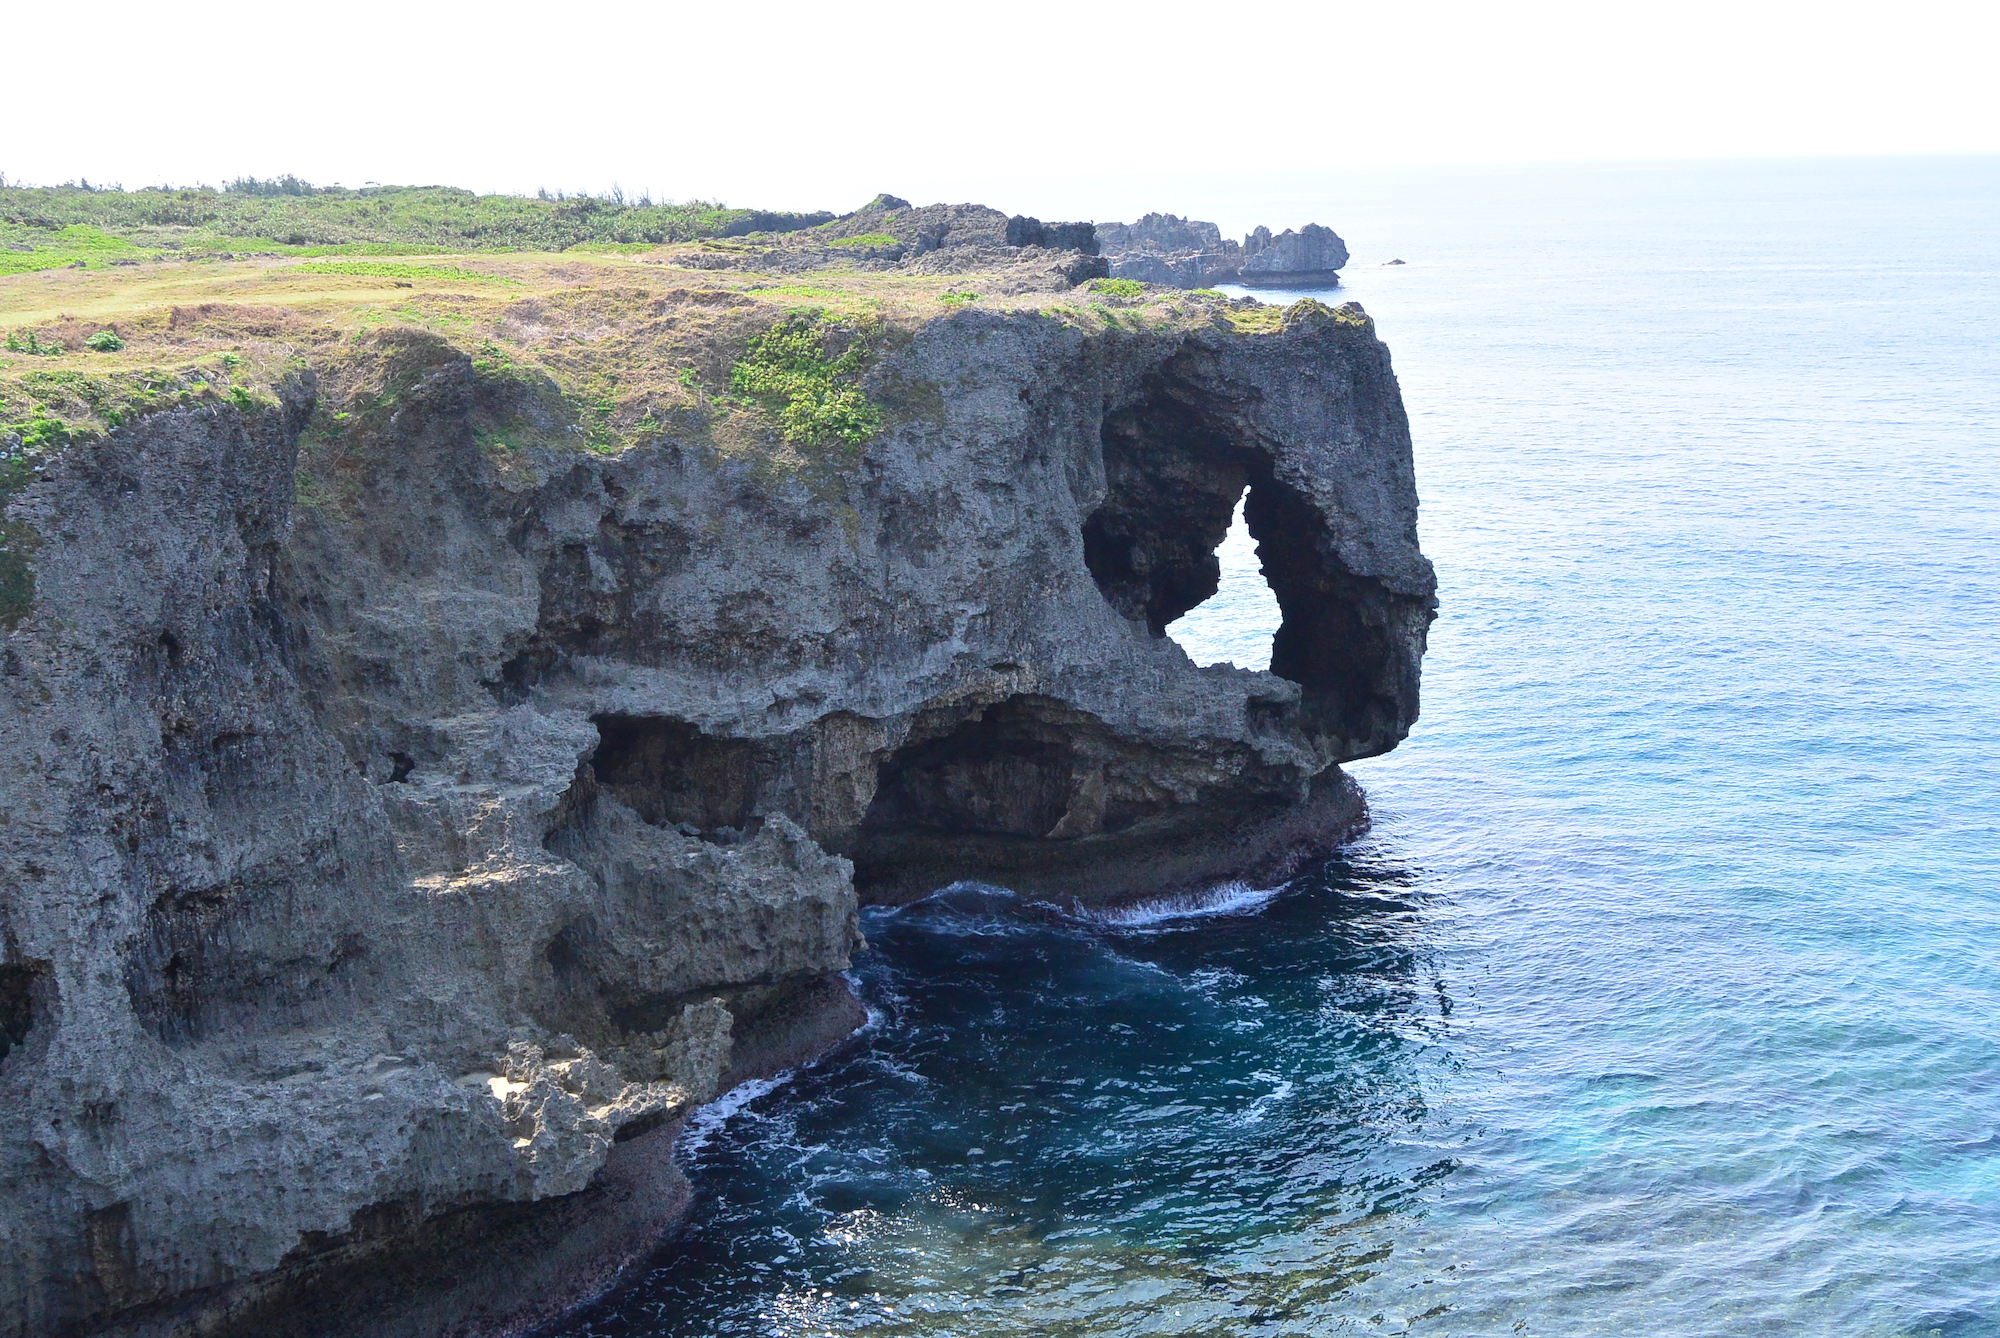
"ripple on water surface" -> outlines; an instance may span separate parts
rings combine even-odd
[[[1272,890],[1228,889],[1204,905],[1178,903],[1083,920],[995,889],[962,886],[866,923],[872,947],[857,976],[874,1021],[848,1050],[745,1109],[693,1152],[705,1204],[685,1240],[640,1287],[578,1333],[807,1333],[813,1325],[891,1333],[1289,1332],[1339,1314],[1342,1294],[1375,1275],[1397,1245],[1382,1229],[1450,1168],[1452,1152],[1425,1132],[1450,1005],[1430,960],[1418,898],[1398,871],[1342,863],[1274,903]]]

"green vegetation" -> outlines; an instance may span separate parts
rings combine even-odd
[[[730,389],[777,418],[784,440],[814,450],[838,443],[857,450],[881,428],[881,413],[859,389],[858,382],[874,358],[863,332],[829,319],[823,311],[796,312],[751,341],[744,356],[731,369]],[[828,352],[831,344],[845,344],[838,354]]]
[[[94,268],[121,262],[132,263],[147,254],[131,242],[83,223],[38,228],[18,223],[0,205],[0,276],[46,269],[70,267]],[[0,197],[10,193],[0,189]]]
[[[875,247],[894,246],[900,244],[900,239],[888,234],[880,233],[868,233],[851,237],[829,240],[828,246],[844,248]]]
[[[290,176],[271,181],[241,179],[225,188],[109,190],[82,184],[53,187],[0,186],[0,275],[78,265],[88,268],[178,255],[187,258],[246,254],[425,254],[515,250],[556,251],[592,244],[651,246],[754,233],[794,231],[832,221],[832,214],[733,209],[704,201],[660,205],[647,198],[479,195],[451,187],[318,188]]]
[[[847,295],[837,290],[818,286],[799,284],[786,284],[755,288],[751,290],[762,296],[779,296],[824,299],[839,299]]]
[[[1262,334],[1280,332],[1284,326],[1284,309],[1273,305],[1239,306],[1233,303],[1224,312],[1225,317],[1236,332],[1244,334]]]
[[[1145,286],[1139,281],[1130,279],[1110,278],[1098,278],[1090,281],[1088,286],[1091,291],[1107,296],[1123,298],[1136,298],[1144,296]]]
[[[59,341],[43,342],[35,329],[9,330],[4,341],[4,351],[41,356],[61,356],[66,350]]]
[[[153,366],[118,366],[119,359],[106,358],[112,369],[100,373],[49,367],[26,370],[0,363],[0,452],[12,451],[35,455],[99,436],[151,412],[225,402],[247,412],[259,412],[273,401],[269,395],[232,382],[232,372],[245,362],[239,354],[229,352],[199,357],[176,372]],[[284,358],[268,358],[251,381],[257,384],[271,381],[284,370]]]
[[[801,273],[759,267],[767,243],[717,234],[675,250],[616,240],[575,241],[561,255],[518,251],[495,263],[496,251],[534,235],[508,218],[634,219],[655,206],[477,197],[454,191],[325,192],[286,178],[201,193],[0,189],[0,254],[44,266],[73,256],[81,270],[0,275],[0,452],[30,455],[76,447],[158,411],[210,407],[263,413],[287,380],[311,368],[320,389],[300,445],[301,501],[337,509],[352,503],[363,460],[395,445],[394,404],[426,379],[471,357],[476,383],[470,428],[498,472],[528,478],[547,466],[542,451],[614,453],[667,437],[821,486],[887,423],[944,421],[944,389],[897,376],[863,394],[863,376],[928,322],[975,302],[997,314],[1038,312],[1094,335],[1163,328],[1277,330],[1281,311],[1126,282],[1063,294],[1012,291],[981,272],[937,276],[841,264]],[[288,216],[404,240],[325,241],[326,232],[271,238]],[[423,239],[484,216],[494,227],[443,246]],[[695,249],[733,253],[722,270]],[[62,209],[98,211],[89,218],[50,217]],[[173,256],[202,263],[138,263]],[[419,205],[447,216],[426,223]],[[193,221],[171,221],[185,203]]]
[[[294,272],[305,274],[387,278],[414,282],[422,279],[517,284],[518,280],[502,276],[478,272],[454,266],[426,264],[403,264],[375,261],[308,261],[295,267]]]

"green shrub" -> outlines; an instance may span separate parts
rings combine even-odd
[[[116,352],[124,348],[124,342],[114,331],[105,330],[87,337],[84,341],[86,347],[98,352]]]
[[[1090,281],[1089,290],[1108,296],[1127,298],[1143,297],[1145,287],[1140,281],[1120,278],[1098,278]]]
[[[732,366],[730,390],[777,417],[784,439],[809,449],[841,444],[858,449],[881,428],[880,412],[859,389],[859,380],[874,358],[865,341],[818,311],[795,312],[749,343],[745,356]],[[849,334],[846,350],[831,358],[825,349],[830,337]]]
[[[939,301],[947,305],[961,305],[978,301],[979,294],[968,291],[956,291],[948,290],[939,294]]]
[[[22,448],[28,452],[33,453],[66,445],[69,440],[69,432],[65,423],[58,419],[38,416],[20,428]]]
[[[59,342],[42,342],[34,330],[10,330],[4,340],[5,351],[42,356],[59,356],[66,351]]]

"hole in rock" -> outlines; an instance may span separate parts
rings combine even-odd
[[[1197,665],[1228,663],[1245,669],[1262,670],[1270,668],[1272,639],[1283,618],[1276,596],[1263,576],[1254,541],[1245,518],[1245,503],[1239,503],[1227,535],[1214,553],[1219,565],[1219,584],[1215,593],[1166,627],[1166,634],[1179,643]]]
[[[404,753],[391,751],[388,755],[392,765],[391,773],[388,778],[389,783],[406,783],[416,767],[415,759]]]
[[[650,824],[678,827],[688,834],[727,840],[750,834],[756,821],[756,802],[765,766],[765,749],[755,741],[709,736],[689,722],[671,718],[610,714],[593,717],[601,738],[590,764],[599,787],[619,799]]]
[[[1251,492],[1281,489],[1262,454],[1241,444],[1160,381],[1139,404],[1107,415],[1102,432],[1106,496],[1084,525],[1085,562],[1108,602],[1127,618],[1144,623],[1152,636],[1173,635],[1199,664],[1227,660],[1246,667],[1269,667],[1269,638],[1281,622],[1279,601],[1263,578],[1252,533],[1256,506],[1247,502]]]
[[[1399,653],[1397,635],[1408,616],[1379,582],[1348,571],[1327,518],[1302,491],[1296,472],[1280,471],[1276,455],[1224,406],[1215,409],[1170,369],[1155,377],[1137,402],[1107,414],[1101,432],[1106,495],[1082,528],[1085,561],[1109,605],[1157,637],[1216,594],[1223,581],[1222,549],[1240,513],[1243,537],[1254,542],[1254,558],[1243,554],[1243,538],[1231,549],[1231,596],[1208,616],[1230,624],[1228,644],[1194,655],[1198,663],[1219,651],[1237,663],[1260,664],[1301,686],[1305,718],[1357,757],[1391,747],[1407,728],[1406,702],[1414,699],[1412,659]],[[1266,660],[1254,653],[1272,614],[1247,573],[1255,560],[1279,613]]]

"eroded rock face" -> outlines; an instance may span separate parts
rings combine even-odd
[[[1343,240],[1331,230],[1316,224],[1308,224],[1298,231],[1287,230],[1248,252],[1240,270],[1241,281],[1248,285],[1305,286],[1338,286],[1337,271],[1349,261],[1349,252]]]
[[[1280,333],[1084,331],[1042,314],[961,310],[925,325],[869,377],[891,425],[854,460],[790,474],[668,438],[612,458],[548,451],[498,462],[471,429],[495,388],[442,341],[397,335],[403,390],[384,426],[350,440],[307,506],[299,503],[297,438],[318,391],[304,373],[281,408],[249,417],[227,407],[155,416],[58,458],[14,506],[39,532],[36,607],[0,647],[0,878],[0,1334],[324,1333],[427,1334],[501,1329],[574,1300],[651,1242],[685,1198],[666,1151],[680,1118],[725,1085],[822,1050],[858,1020],[840,975],[857,946],[856,899],[907,899],[961,877],[1084,899],[1170,892],[1233,876],[1279,877],[1356,829],[1361,801],[1336,764],[1391,749],[1411,725],[1434,581],[1417,545],[1409,435],[1387,353],[1360,312],[1301,304]],[[1193,665],[1162,629],[1216,588],[1214,550],[1245,487],[1249,521],[1284,615],[1270,674]]]
[[[1005,292],[1061,291],[1110,272],[1101,258],[1093,224],[1085,222],[1048,222],[975,204],[914,206],[886,194],[832,223],[810,231],[764,237],[758,247],[676,258],[680,264],[696,263],[706,268],[798,273],[839,265],[861,270],[926,275],[981,273],[996,276],[996,287]]]
[[[1338,272],[1350,259],[1345,243],[1332,230],[1315,223],[1274,236],[1267,227],[1258,226],[1240,243],[1222,238],[1215,224],[1163,214],[1147,214],[1134,224],[1112,223],[1096,225],[1101,252],[1108,262],[1110,276],[1187,289],[1234,281],[1254,287],[1339,288]]]

